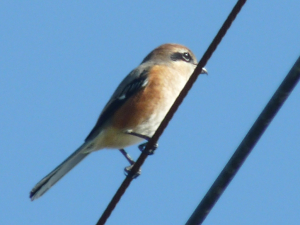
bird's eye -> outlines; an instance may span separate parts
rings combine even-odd
[[[183,61],[184,59],[186,62],[190,62],[192,58],[191,57],[189,53],[186,52],[182,54]]]

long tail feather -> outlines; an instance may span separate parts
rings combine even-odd
[[[87,145],[86,144],[88,143],[85,143],[81,146],[72,154],[64,161],[57,167],[40,181],[36,185],[31,191],[30,193],[30,197],[32,201],[38,198],[44,194],[47,191],[58,181],[74,167],[88,155],[89,153],[84,151]]]

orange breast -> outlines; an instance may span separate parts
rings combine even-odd
[[[149,77],[147,86],[136,94],[131,97],[127,100],[115,114],[112,119],[112,126],[121,129],[134,129],[137,125],[142,123],[146,121],[155,111],[155,110],[159,109],[160,104],[164,104],[165,98],[163,90],[165,89],[168,84],[168,80],[171,79],[167,66],[157,65],[152,68],[149,72]]]

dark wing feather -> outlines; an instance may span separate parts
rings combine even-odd
[[[139,67],[132,71],[121,83],[116,90],[107,104],[104,108],[96,124],[85,140],[85,141],[89,141],[91,140],[98,135],[101,130],[103,125],[131,96],[142,89],[147,85],[148,81],[147,79],[148,75],[148,69],[147,67],[139,66]]]

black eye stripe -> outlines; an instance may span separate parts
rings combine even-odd
[[[170,58],[171,58],[171,60],[175,61],[182,60],[188,62],[192,61],[192,58],[188,52],[181,53],[177,52],[175,53],[173,53]]]
[[[182,60],[182,54],[178,52],[174,53],[173,53],[170,58],[172,58],[170,59],[174,61],[181,60]]]

